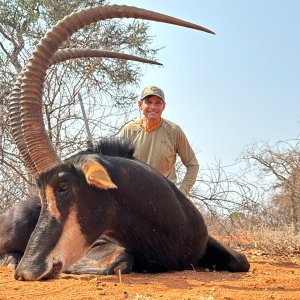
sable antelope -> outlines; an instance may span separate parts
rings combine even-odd
[[[118,272],[144,271],[153,272],[188,269],[198,266],[213,267],[218,270],[239,271],[248,271],[249,263],[243,254],[224,247],[208,235],[206,226],[200,212],[173,184],[146,164],[134,159],[132,155],[134,150],[126,141],[114,140],[105,141],[93,150],[83,151],[64,162],[58,157],[44,129],[41,109],[43,83],[46,71],[60,45],[77,30],[96,21],[113,18],[131,17],[164,22],[212,33],[213,32],[203,27],[171,17],[138,8],[122,6],[97,6],[79,11],[66,17],[48,32],[37,46],[20,79],[21,85],[17,86],[11,97],[11,121],[14,138],[27,167],[36,178],[41,200],[39,218],[29,239],[24,253],[15,271],[15,278],[19,280],[37,280],[57,277],[60,272],[106,274]],[[20,258],[12,252],[4,254],[3,261],[10,256],[16,261]],[[20,109],[21,113],[15,113]]]

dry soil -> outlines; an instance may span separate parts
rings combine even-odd
[[[253,300],[266,299],[300,299],[300,256],[284,257],[273,257],[251,253],[246,253],[251,263],[251,270],[247,273],[211,272],[182,271],[157,274],[139,274],[135,273],[118,276],[102,276],[88,275],[72,276],[62,273],[58,279],[38,282],[24,282],[16,281],[13,277],[13,271],[0,266],[0,300],[14,299],[19,300],[28,299],[35,300],[66,299],[70,300],[89,299],[134,299],[139,300],[162,299],[195,299],[199,300],[230,299],[249,299]]]

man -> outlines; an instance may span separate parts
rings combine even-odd
[[[138,106],[143,114],[143,118],[126,124],[122,129],[119,135],[120,137],[129,139],[135,147],[134,157],[148,164],[170,180],[175,183],[177,179],[175,169],[176,157],[179,156],[183,164],[186,168],[186,172],[182,182],[179,185],[179,189],[184,195],[188,195],[196,179],[198,173],[199,167],[196,157],[182,129],[177,125],[161,117],[166,105],[164,93],[161,89],[155,86],[150,86],[145,88],[142,92],[141,98],[138,102]]]

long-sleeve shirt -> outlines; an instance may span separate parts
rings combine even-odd
[[[190,145],[184,133],[180,127],[174,123],[165,119],[164,119],[160,126],[149,132],[144,129],[141,120],[132,121],[124,126],[119,134],[120,137],[128,139],[132,142],[135,148],[134,157],[146,163],[155,169],[171,181],[176,183],[177,179],[175,167],[177,154],[179,156],[183,164],[186,168],[186,172],[182,181],[179,185],[179,189],[186,195],[188,195],[196,179],[199,170],[199,166],[195,154]]]

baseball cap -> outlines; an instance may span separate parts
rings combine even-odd
[[[141,95],[141,100],[148,96],[156,96],[160,97],[164,102],[165,100],[164,92],[159,88],[155,86],[148,86],[144,88]]]

